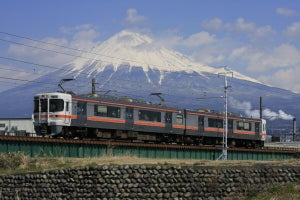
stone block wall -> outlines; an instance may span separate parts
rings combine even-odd
[[[271,187],[275,184],[285,184],[293,182],[300,182],[300,167],[295,166],[275,167],[264,166],[254,167],[215,167],[193,166],[179,166],[157,165],[153,166],[143,165],[135,165],[133,166],[126,165],[122,166],[104,166],[77,168],[47,171],[36,173],[0,176],[0,199],[17,199],[26,200],[55,199],[59,200],[72,199],[129,199],[214,199],[222,199],[243,195],[251,191],[261,191]]]

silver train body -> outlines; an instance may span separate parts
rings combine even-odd
[[[74,95],[56,92],[57,93],[49,93],[39,94],[34,97],[34,120],[35,130],[38,135],[44,136],[48,135],[65,137],[94,138],[105,140],[122,140],[161,143],[175,143],[197,145],[221,145],[224,131],[223,124],[224,115],[207,111],[194,111],[182,109],[177,109],[161,105],[151,104],[142,101],[125,98],[119,98],[103,95]],[[228,115],[228,146],[260,147],[264,145],[264,141],[266,136],[266,121],[262,119],[245,118],[236,116]]]

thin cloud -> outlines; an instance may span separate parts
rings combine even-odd
[[[300,64],[300,50],[295,47],[295,46],[288,44],[282,44],[280,45],[275,47],[270,51],[265,51],[267,52],[262,51],[259,49],[248,49],[244,57],[245,61],[249,63],[248,70],[250,71],[265,72],[271,69],[275,69],[275,68],[279,69],[288,68],[292,66],[295,66]],[[259,56],[254,56],[254,55],[258,55]]]
[[[298,84],[299,80],[300,69],[298,67],[294,67],[294,68],[283,69],[279,70],[272,74],[259,76],[258,79],[266,84],[271,85],[276,87],[288,89],[295,92],[299,92],[300,90],[300,85]]]
[[[277,8],[276,11],[277,14],[287,17],[295,16],[297,13],[297,12],[291,9],[281,8]]]
[[[201,46],[201,45],[210,44],[214,42],[215,40],[215,36],[210,34],[207,32],[202,31],[202,32],[197,33],[190,36],[187,39],[182,41],[182,44],[188,47]]]
[[[223,27],[223,21],[221,19],[217,18],[215,18],[208,20],[204,20],[201,24],[203,28],[210,30],[216,30],[214,31],[221,30]]]
[[[177,32],[167,33],[169,34],[164,35],[159,38],[156,39],[156,43],[161,44],[166,47],[172,48],[179,47],[187,47],[192,49],[195,48],[205,45],[208,45],[213,43],[216,42],[215,35],[211,34],[210,33],[205,31],[202,31],[191,35],[186,38],[182,37],[184,36],[179,36]]]
[[[10,44],[7,50],[8,55],[12,55],[12,56],[25,61],[29,60],[36,63],[49,65],[50,66],[62,66],[71,61],[75,57],[80,55],[79,51],[73,50],[74,49],[89,51],[96,45],[99,43],[96,41],[100,34],[95,30],[93,26],[86,24],[73,27],[63,27],[59,30],[69,37],[63,37],[57,38],[49,37],[41,39],[42,43],[32,40],[22,39],[15,41],[16,43]],[[23,44],[25,45],[18,45],[17,43]],[[65,46],[67,48],[61,48]]]
[[[300,22],[296,22],[292,24],[293,25],[288,26],[286,30],[284,31],[284,35],[285,35],[290,38],[300,38]]]
[[[251,22],[247,22],[244,18],[237,18],[235,22],[231,23],[226,23],[221,20],[222,19],[216,18],[212,18],[214,19],[204,21],[201,23],[202,27],[208,30],[215,31],[227,31],[229,32],[245,34],[251,37],[257,38],[258,37],[264,37],[272,35],[276,32],[269,25],[258,27],[255,23]]]
[[[127,15],[124,21],[125,24],[128,25],[135,25],[145,22],[146,18],[143,16],[138,14],[137,10],[133,8],[131,8],[127,10]]]

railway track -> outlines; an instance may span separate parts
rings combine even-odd
[[[191,146],[187,145],[169,144],[161,144],[147,143],[135,142],[113,141],[106,141],[86,139],[83,140],[79,139],[65,139],[59,138],[39,137],[17,136],[0,136],[0,141],[5,142],[13,141],[18,142],[37,143],[70,144],[92,145],[113,146],[136,147],[159,148],[174,149],[207,150],[215,150],[217,151],[222,150],[222,146]],[[299,154],[300,150],[296,148],[271,147],[265,147],[263,148],[252,149],[250,148],[228,148],[228,151],[253,152],[264,153],[292,153]]]

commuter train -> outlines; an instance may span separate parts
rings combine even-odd
[[[34,97],[34,120],[35,130],[38,135],[43,136],[49,135],[70,138],[96,138],[102,140],[121,140],[133,142],[164,143],[170,144],[172,143],[190,145],[222,145],[224,129],[224,114],[220,113],[212,112],[208,110],[193,110],[179,109],[129,98],[119,98],[106,95],[93,94],[83,95],[76,95],[67,93],[55,92],[39,94]],[[263,147],[266,135],[266,121],[262,119],[246,118],[228,113],[227,134],[227,143],[229,147]]]

